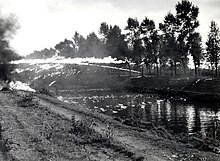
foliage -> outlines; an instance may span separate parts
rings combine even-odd
[[[186,66],[188,63],[188,57],[189,49],[187,44],[190,44],[190,41],[188,41],[189,36],[194,33],[195,29],[199,26],[199,23],[197,19],[199,13],[199,9],[198,7],[193,5],[192,3],[187,0],[182,0],[182,1],[177,3],[176,6],[176,17],[177,31],[178,35],[177,40],[179,43],[178,47],[178,51],[180,54],[180,59],[184,69],[184,73],[185,72]]]
[[[191,42],[187,44],[189,44],[189,50],[193,59],[195,70],[195,74],[197,77],[198,72],[199,71],[197,71],[200,66],[201,62],[202,59],[203,61],[203,56],[202,41],[201,35],[198,33],[196,32],[192,34],[189,37],[189,42]]]
[[[26,59],[45,59],[50,58],[54,56],[55,56],[56,52],[56,50],[52,48],[48,49],[46,48],[40,51],[35,51],[32,53],[26,56]]]
[[[127,25],[125,29],[126,30],[129,32],[126,34],[126,38],[128,43],[128,47],[131,52],[130,58],[131,57],[135,63],[139,65],[142,61],[142,58],[144,54],[144,49],[142,41],[140,35],[140,25],[137,19],[138,18],[128,18],[127,23]]]
[[[158,67],[159,51],[159,36],[157,31],[155,25],[154,21],[149,19],[146,17],[143,21],[140,26],[140,30],[142,35],[142,39],[144,43],[145,51],[145,56],[144,61],[146,65],[146,66],[151,67],[151,64],[156,64],[157,68],[157,75],[159,75]]]
[[[100,58],[101,57],[105,57],[107,55],[106,52],[104,45],[98,37],[93,31],[92,33],[87,36],[86,43],[86,53],[85,53],[86,55],[84,56],[91,57],[96,57]]]
[[[75,44],[76,57],[82,57],[86,56],[86,48],[87,50],[86,43],[87,43],[85,38],[77,32],[76,31],[73,38],[74,46]]]
[[[28,94],[24,94],[20,99],[19,97],[18,104],[18,105],[25,108],[26,107],[36,107],[37,106],[37,102],[35,100],[34,102],[34,97],[33,93],[26,93]]]
[[[106,131],[102,134],[98,134],[95,130],[94,128],[98,126],[97,125],[95,121],[91,118],[89,117],[85,117],[85,119],[76,121],[74,114],[71,119],[71,123],[72,125],[70,131],[70,133],[80,136],[84,136],[85,137],[84,140],[86,144],[91,143],[95,143],[110,144],[113,140],[113,136],[114,136],[112,131],[109,126],[108,126]]]
[[[162,47],[164,48],[163,50],[171,61],[171,64],[174,64],[175,71],[175,75],[176,75],[177,65],[178,62],[182,64],[185,74],[189,58],[188,60],[188,56],[191,51],[194,51],[189,48],[192,47],[192,36],[195,35],[195,30],[199,25],[199,23],[197,19],[199,11],[199,8],[187,0],[181,0],[183,1],[177,3],[176,6],[176,15],[171,14],[173,13],[168,13],[165,17],[164,22],[160,24],[160,29],[163,33],[163,43]],[[197,57],[197,59],[199,58],[201,57]]]
[[[171,66],[171,68],[173,64],[174,66],[175,75],[176,77],[177,65],[176,65],[179,61],[180,63],[180,57],[177,50],[178,48],[178,43],[176,35],[176,20],[175,16],[171,13],[169,13],[165,16],[164,21],[164,22],[159,24],[159,27],[163,34],[162,33],[161,48],[161,57],[168,61],[168,59]],[[172,68],[171,69],[172,71]]]
[[[55,96],[55,94],[49,90],[45,88],[42,88],[37,91],[37,92],[41,94],[42,94],[53,97]]]
[[[219,28],[215,21],[211,21],[210,31],[208,35],[208,39],[206,43],[206,56],[208,63],[209,61],[211,65],[215,70],[215,75],[217,78],[218,72],[217,70],[218,68],[219,61],[220,57],[219,59],[220,49],[220,35]]]
[[[60,56],[63,56],[67,58],[73,58],[76,54],[75,47],[72,41],[66,39],[62,42],[58,43],[55,47],[55,48],[58,52],[59,57]]]
[[[101,32],[101,33],[105,33],[107,35],[104,35],[106,43],[105,42],[106,49],[109,55],[115,58],[122,59],[126,56],[127,49],[127,45],[125,41],[125,37],[121,32],[121,28],[120,30],[119,26],[115,25],[113,27],[108,25],[103,28]],[[108,31],[105,30],[108,29]],[[102,24],[101,25],[102,27]]]

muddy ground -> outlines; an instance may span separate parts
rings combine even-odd
[[[0,149],[0,160],[6,161],[8,160],[47,161],[51,160],[63,161],[68,160],[77,161],[98,160],[96,161],[120,160],[124,161],[135,160],[140,161],[144,160],[148,161],[164,161],[168,160],[179,161],[183,160],[202,161],[219,161],[220,155],[209,151],[202,151],[187,144],[180,143],[168,138],[162,137],[145,129],[125,125],[120,122],[108,116],[89,110],[81,105],[75,104],[68,104],[60,101],[56,98],[40,94],[36,94],[19,91],[10,91],[8,92],[0,92]]]

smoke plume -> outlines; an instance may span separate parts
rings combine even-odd
[[[9,63],[9,62],[13,60],[17,60],[19,57],[17,53],[13,51],[14,50],[10,47],[9,43],[11,39],[14,35],[16,31],[18,28],[18,24],[16,19],[15,16],[11,15],[10,15],[6,17],[4,16],[0,13],[0,80],[6,81],[10,81],[11,77],[11,72],[14,70],[15,66]]]

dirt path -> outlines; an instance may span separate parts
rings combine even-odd
[[[116,160],[118,161],[131,160],[131,159],[109,148],[104,145],[97,143],[91,144],[84,141],[93,138],[86,135],[75,135],[69,131],[71,131],[71,122],[63,117],[60,117],[60,110],[58,115],[57,112],[49,110],[47,106],[42,106],[35,101],[28,102],[27,106],[22,106],[27,104],[23,101],[22,104],[18,103],[20,100],[24,101],[21,95],[16,93],[4,92],[5,93],[0,92],[0,124],[2,128],[0,130],[0,161],[72,161],[84,161],[93,160],[91,161],[104,160],[109,161]],[[67,115],[65,111],[61,114],[65,114],[66,118],[71,115]]]
[[[153,146],[146,140],[142,140],[141,138],[137,139],[137,137],[132,133],[116,127],[112,127],[111,132],[114,136],[114,139],[119,142],[123,144],[127,148],[134,153],[139,156],[144,156],[145,160],[154,161],[161,161],[172,160],[172,154],[167,152],[163,149],[163,150]],[[73,110],[69,110],[65,108],[60,107],[41,99],[37,99],[40,105],[47,107],[53,112],[62,115],[68,119],[71,119],[73,115],[74,116],[76,121],[85,121],[82,119],[89,119],[85,117],[86,116]],[[108,124],[110,123],[104,122],[104,123],[99,121],[93,118],[93,122],[97,125],[93,127],[95,131],[103,135],[107,135],[105,134],[109,132],[109,126],[112,126]]]
[[[52,111],[69,119],[73,116],[75,117],[76,121],[84,121],[85,119],[89,119],[97,125],[92,128],[97,132],[101,134],[106,136],[110,132],[113,137],[114,141],[118,142],[132,152],[141,158],[143,157],[145,161],[153,161],[182,160],[196,160],[196,158],[201,158],[198,160],[208,160],[209,153],[201,153],[194,149],[190,149],[185,146],[186,145],[178,144],[169,140],[165,140],[147,132],[139,132],[129,127],[124,126],[119,124],[114,121],[107,118],[106,121],[102,121],[102,117],[107,117],[100,114],[96,114],[90,115],[91,112],[87,109],[85,109],[79,105],[75,105],[65,104],[55,101],[55,104],[50,101],[38,97],[38,101],[40,105],[47,107]],[[215,161],[215,156],[214,159]]]

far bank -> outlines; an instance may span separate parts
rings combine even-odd
[[[200,101],[220,101],[220,79],[214,78],[179,78],[157,77],[141,77],[137,78],[132,78],[126,81],[121,85],[121,89],[126,90],[130,92],[141,93],[155,93],[171,97],[169,96],[180,98],[188,98],[188,99],[196,101],[196,100]]]

